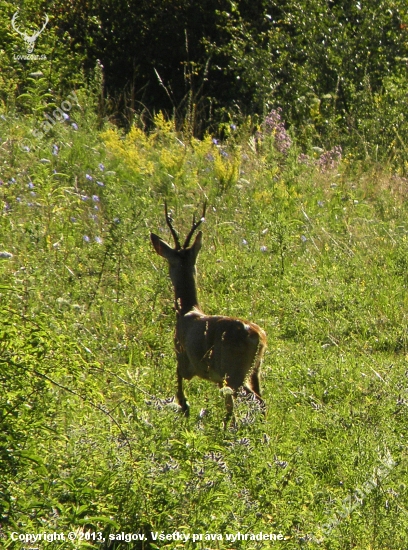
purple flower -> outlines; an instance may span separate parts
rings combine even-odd
[[[260,249],[261,252],[265,252],[267,251],[267,247],[265,246],[261,246]]]
[[[83,238],[84,242],[90,242],[90,239],[88,235],[84,235]]]
[[[82,195],[80,196],[82,201],[86,201],[90,198],[89,197],[85,195]]]
[[[86,179],[90,181],[94,180],[93,179],[93,177],[91,175],[87,174],[85,174]]]
[[[29,189],[33,189],[34,187],[34,185],[31,181],[30,183],[29,181],[28,186]]]
[[[237,128],[235,124],[230,124],[230,127],[234,132]]]
[[[63,115],[64,120],[69,120],[69,118],[70,118],[68,114],[64,112]]]
[[[77,131],[78,129],[78,125],[76,123],[72,123],[71,125],[73,129]]]
[[[54,144],[53,147],[52,154],[54,155],[58,155],[59,149],[59,147],[58,146]]]
[[[335,146],[330,150],[325,152],[321,155],[316,164],[319,167],[321,172],[326,172],[327,170],[334,169],[341,160],[342,158],[342,150],[341,146]]]
[[[100,198],[99,200],[99,196],[95,195],[92,195],[92,200],[95,202],[99,202]]]
[[[104,171],[105,167],[103,163],[100,163],[98,166],[101,171]]]
[[[96,235],[95,239],[94,239],[97,244],[102,244],[103,240],[102,242],[102,238],[101,238],[97,236]]]
[[[215,137],[214,139],[213,137],[212,142],[214,145],[218,145],[218,141]]]
[[[104,183],[100,181],[96,181],[97,185],[103,187],[104,185]]]
[[[281,108],[271,111],[262,124],[265,135],[270,135],[274,137],[274,145],[277,151],[286,155],[291,146],[292,142],[290,137],[285,128],[284,122],[281,119]],[[262,139],[264,135],[260,134],[260,139]]]

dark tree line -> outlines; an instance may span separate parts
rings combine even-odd
[[[392,156],[396,132],[400,137],[406,135],[407,105],[406,101],[408,46],[408,12],[405,0],[382,0],[373,4],[362,0],[205,0],[196,3],[190,0],[43,0],[30,0],[25,5],[34,18],[46,10],[50,15],[50,33],[44,33],[43,47],[51,49],[53,86],[68,87],[81,75],[91,75],[99,58],[104,68],[104,106],[106,114],[113,116],[125,126],[131,122],[135,113],[144,113],[146,120],[161,109],[180,122],[191,119],[195,132],[200,136],[207,127],[214,131],[223,123],[251,115],[263,116],[273,108],[281,107],[285,120],[303,140],[319,140],[327,145],[337,143],[345,144],[351,135],[365,142],[364,147],[378,147]],[[29,69],[15,64],[21,90]],[[5,32],[6,51],[11,52],[12,38]],[[11,5],[3,23],[8,25],[15,6]]]

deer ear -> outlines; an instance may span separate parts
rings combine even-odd
[[[194,253],[194,257],[197,258],[199,252],[202,246],[202,231],[199,231],[191,248],[192,249]]]
[[[150,237],[154,248],[157,253],[158,254],[168,260],[174,255],[174,250],[163,240],[155,234],[151,233]]]

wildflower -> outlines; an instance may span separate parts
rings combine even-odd
[[[12,184],[16,183],[16,181],[14,177],[12,177],[9,181],[10,184],[14,183]]]
[[[319,200],[318,203],[317,203],[319,207],[323,207],[324,205],[324,201]]]
[[[75,123],[71,123],[72,128],[77,131],[78,129],[78,125]]]
[[[284,123],[281,119],[281,109],[279,108],[276,110],[272,110],[269,114],[265,119],[263,123],[263,127],[265,135],[271,135],[275,138],[274,145],[278,152],[285,154],[287,154],[290,147],[292,143],[291,139],[285,128]]]
[[[82,195],[80,196],[82,201],[86,201],[90,198],[86,195]]]
[[[96,236],[95,239],[94,239],[97,244],[102,244],[103,240],[98,236]]]
[[[71,218],[70,216],[70,220],[72,223],[76,223],[77,219],[78,218],[76,218],[72,216]]]
[[[101,171],[104,171],[105,167],[103,163],[100,163],[98,166]]]
[[[303,243],[307,242],[307,237],[305,235],[301,235],[301,240]]]
[[[24,152],[30,152],[30,148],[27,146],[23,146],[22,149]]]
[[[93,179],[93,177],[91,175],[87,174],[85,176],[87,180],[92,181]]]
[[[212,142],[214,145],[218,145],[218,140],[216,138],[212,138]]]
[[[287,461],[283,461],[279,460],[277,456],[275,454],[274,457],[274,461],[277,466],[284,469],[288,466],[288,462]]]
[[[230,124],[230,128],[234,131],[238,128],[237,127],[235,124]]]
[[[113,219],[113,221],[114,223],[119,224],[120,222],[120,218],[116,217]]]
[[[58,146],[54,144],[53,147],[52,154],[54,155],[58,155],[59,149],[59,147]]]
[[[260,251],[262,252],[266,252],[267,251],[267,247],[263,245],[263,246],[260,247]]]
[[[90,239],[88,235],[84,235],[83,238],[84,242],[90,242]]]
[[[99,200],[99,196],[95,195],[92,195],[92,200],[95,202],[99,202],[100,198]]]
[[[103,187],[104,185],[104,183],[100,181],[96,181],[97,185]]]
[[[248,447],[250,446],[250,439],[246,437],[242,438],[237,441],[237,444]]]
[[[64,120],[69,120],[70,117],[69,116],[67,113],[63,112],[63,116]]]
[[[301,164],[304,164],[308,165],[310,163],[310,159],[308,155],[303,153],[302,153],[298,155],[297,162]]]
[[[29,181],[28,186],[29,189],[33,189],[34,187],[34,185],[31,181],[30,183]]]
[[[40,162],[46,164],[50,164],[51,162],[50,160],[46,158],[42,158],[41,160],[40,158]]]
[[[337,164],[341,161],[342,157],[342,150],[341,146],[335,146],[330,150],[322,153],[316,164],[320,169],[321,173],[331,169],[334,169]]]

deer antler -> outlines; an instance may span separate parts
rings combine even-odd
[[[42,33],[49,21],[48,14],[45,15],[45,21],[41,29],[30,36],[25,32],[20,31],[16,25],[16,21],[18,16],[18,9],[12,17],[12,25],[15,31],[19,33],[23,38],[27,45],[27,49],[28,53],[32,52],[34,48],[35,42],[39,35]]]
[[[43,31],[47,25],[49,21],[48,15],[46,13],[45,16],[45,22],[40,30],[35,33],[35,37],[38,37]]]
[[[195,215],[193,215],[193,222],[192,227],[189,233],[186,238],[183,248],[187,248],[190,242],[191,238],[196,230],[203,221],[205,221],[206,206],[207,206],[206,202],[204,202],[202,215],[198,221],[196,223],[195,219]]]
[[[22,32],[21,32],[16,25],[16,20],[18,16],[18,11],[16,11],[13,16],[11,22],[12,20],[12,25],[15,31],[22,35],[23,36],[26,34]]]
[[[176,250],[180,250],[181,246],[178,235],[173,226],[173,220],[170,214],[168,212],[167,203],[166,200],[164,204],[165,210],[165,215],[167,224],[169,227],[174,239],[176,247]]]

